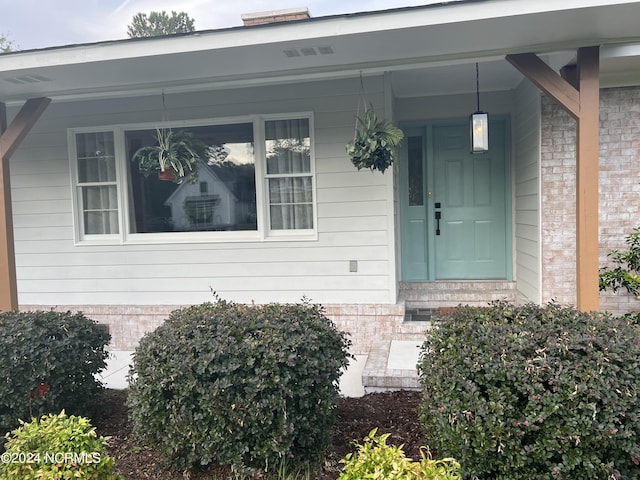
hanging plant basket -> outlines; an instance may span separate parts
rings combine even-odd
[[[158,174],[158,179],[164,181],[169,181],[174,182],[176,181],[176,177],[174,169],[170,167],[163,171],[159,171]]]
[[[157,172],[160,179],[173,181],[177,183],[182,183],[186,177],[192,184],[198,181],[198,163],[205,147],[204,143],[194,138],[191,132],[185,131],[174,131],[170,129],[158,128],[155,135],[156,145],[142,147],[135,152],[131,160],[138,163],[141,174],[147,177],[153,173]]]
[[[373,106],[369,105],[362,117],[357,117],[356,124],[356,130],[353,141],[347,143],[346,150],[352,161],[358,170],[366,168],[383,172],[394,162],[399,147],[404,137],[403,132],[386,119],[378,119]]]

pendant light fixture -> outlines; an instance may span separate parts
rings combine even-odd
[[[477,109],[470,117],[470,136],[471,154],[480,154],[488,152],[489,147],[488,136],[488,113],[480,111],[479,82],[479,71],[478,64],[476,61],[476,87]]]

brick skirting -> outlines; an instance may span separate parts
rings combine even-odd
[[[169,316],[170,312],[181,307],[176,305],[69,305],[47,306],[23,305],[20,310],[47,310],[81,312],[98,323],[107,325],[112,336],[112,349],[133,350],[144,334],[155,329]],[[334,304],[325,306],[327,317],[334,321],[337,327],[342,331],[349,332],[352,343],[352,354],[367,354],[374,343],[381,341],[390,341],[395,333],[404,333],[407,327],[402,325],[404,316],[404,305],[364,304]]]

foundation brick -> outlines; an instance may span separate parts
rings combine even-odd
[[[390,341],[395,332],[403,333],[402,328],[404,317],[404,306],[376,304],[370,305],[325,305],[325,313],[340,330],[349,333],[352,343],[352,354],[367,354],[375,343]],[[182,307],[177,305],[63,305],[50,308],[56,311],[82,311],[85,315],[101,324],[108,325],[112,337],[111,348],[122,350],[133,350],[144,335],[158,327],[169,315],[171,311]],[[43,306],[23,305],[20,310],[27,311],[50,309]]]

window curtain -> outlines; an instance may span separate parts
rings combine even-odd
[[[113,234],[118,233],[118,214],[117,191],[115,186],[100,186],[96,187],[83,187],[84,220],[85,234]]]

